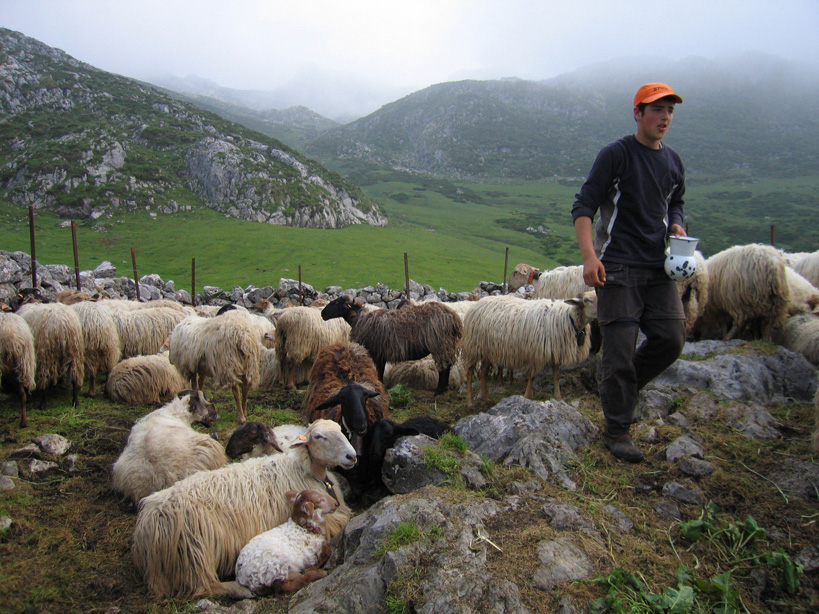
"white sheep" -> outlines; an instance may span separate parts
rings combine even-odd
[[[517,264],[509,278],[508,290],[513,293],[525,284],[534,284],[533,298],[542,298],[561,299],[572,298],[593,289],[585,284],[583,277],[583,265],[561,266],[542,272],[538,269],[527,264]]]
[[[793,269],[809,281],[814,287],[819,287],[819,251],[800,255],[794,259],[791,265]]]
[[[787,265],[785,269],[789,290],[788,316],[799,313],[808,312],[814,312],[819,304],[819,289],[799,273]]]
[[[435,362],[431,355],[418,360],[387,364],[384,373],[384,386],[389,389],[399,384],[403,384],[413,389],[431,391],[435,391],[438,385],[439,375]],[[448,388],[454,390],[460,389],[465,380],[465,369],[462,358],[459,356],[449,372]]]
[[[694,275],[684,280],[676,282],[684,309],[687,335],[692,333],[699,318],[704,314],[708,299],[708,291],[709,281],[707,261],[700,251],[695,251],[695,257],[697,264]]]
[[[483,297],[466,315],[464,323],[464,334],[461,350],[466,369],[467,401],[472,404],[472,375],[477,364],[481,363],[479,400],[488,401],[487,383],[489,366],[493,365],[503,369],[528,369],[529,377],[524,397],[531,398],[534,376],[548,366],[553,370],[556,400],[562,399],[559,385],[560,367],[582,363],[588,356],[590,349],[589,322],[597,317],[596,294],[590,291],[575,299],[558,300],[546,299],[527,300],[512,295]]]
[[[108,398],[116,402],[130,404],[143,405],[168,401],[184,389],[189,388],[190,384],[169,361],[169,355],[166,350],[153,355],[131,357],[120,362],[109,372],[105,390]]]
[[[295,389],[296,371],[301,368],[309,370],[318,353],[323,347],[336,343],[349,341],[351,328],[348,323],[341,319],[323,321],[321,309],[300,306],[285,309],[278,318],[274,335],[274,347],[280,364],[281,382],[286,388]]]
[[[234,574],[236,560],[242,547],[253,537],[285,522],[291,514],[287,491],[317,488],[324,489],[339,501],[338,509],[327,517],[328,535],[330,540],[344,529],[352,513],[344,501],[337,477],[328,471],[328,467],[353,468],[357,456],[338,423],[328,420],[319,420],[309,426],[302,440],[295,442],[288,453],[272,455],[231,464],[213,471],[196,473],[141,500],[133,537],[132,555],[135,565],[144,578],[152,598],[191,598],[215,594],[228,594],[242,599],[252,595],[235,582],[221,582]]]
[[[819,366],[819,316],[809,313],[798,313],[787,318],[783,326],[774,331],[773,341],[778,344],[790,350],[804,355],[812,364]]]
[[[260,358],[260,375],[259,388],[264,389],[271,389],[281,384],[283,376],[282,374],[281,365],[275,350],[264,347],[262,350]],[[292,378],[295,386],[305,386],[308,382],[310,369],[313,364],[310,362],[296,364],[292,374]]]
[[[27,393],[35,389],[36,355],[33,335],[29,326],[23,318],[16,313],[1,311],[0,316],[0,376],[10,376],[14,378],[21,398],[21,411],[20,428],[28,427],[28,421],[26,407]]]
[[[113,316],[109,310],[96,302],[82,301],[69,304],[78,316],[82,327],[85,359],[84,366],[85,375],[89,378],[88,396],[96,395],[96,378],[98,372],[108,374],[120,360],[121,354],[121,348],[118,330]]]
[[[98,303],[109,309],[114,319],[119,337],[121,349],[121,359],[142,355],[150,355],[159,352],[168,336],[178,323],[186,316],[184,311],[166,307],[147,307],[131,308],[113,307],[122,304],[144,305],[130,301],[105,300]]]
[[[67,377],[72,382],[72,404],[75,408],[79,405],[78,394],[84,380],[84,348],[82,327],[78,316],[72,308],[62,303],[32,303],[21,305],[18,314],[28,323],[33,335],[37,367],[35,378],[37,389],[41,391],[40,408],[45,406],[47,389]]]
[[[191,426],[195,421],[209,427],[218,417],[215,407],[199,392],[186,391],[170,402],[137,420],[131,429],[126,446],[114,464],[112,471],[112,488],[126,500],[135,504],[145,496],[165,488],[195,472],[215,469],[225,466],[227,458],[221,444],[207,434],[196,431]]]
[[[283,594],[292,593],[308,583],[327,574],[319,568],[329,559],[331,554],[325,513],[333,513],[338,506],[338,502],[327,494],[311,489],[305,489],[300,492],[293,490],[286,494],[292,506],[291,517],[284,523],[251,539],[242,549],[237,559],[235,573],[237,583],[249,589],[254,595]]]
[[[243,315],[235,311],[230,311],[217,317],[205,318],[194,314],[187,317],[176,326],[170,340],[170,362],[177,367],[182,376],[190,380],[195,391],[201,389],[203,377],[211,377],[216,387],[230,386],[236,403],[237,420],[240,424],[246,421],[248,392],[258,385],[260,376],[259,369],[262,346],[259,339],[258,329]]]
[[[732,246],[706,259],[709,278],[708,299],[704,313],[694,327],[701,337],[721,336],[724,341],[739,337],[761,338],[771,342],[774,329],[782,326],[787,316],[790,292],[787,280],[785,258],[775,247],[758,244]]]

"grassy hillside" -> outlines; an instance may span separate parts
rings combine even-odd
[[[152,217],[146,213],[77,222],[80,269],[91,269],[106,259],[116,264],[119,275],[132,275],[130,248],[135,247],[139,274],[157,273],[165,280],[174,279],[178,288],[190,288],[192,258],[196,258],[196,286],[276,285],[280,277],[298,278],[298,268],[302,266],[302,280],[320,290],[329,285],[360,287],[382,282],[393,288],[404,286],[404,251],[408,254],[411,279],[455,292],[472,290],[481,280],[502,281],[505,253],[509,247],[509,270],[520,261],[547,268],[580,262],[569,211],[580,182],[455,183],[387,173],[364,188],[391,220],[386,228],[354,226],[333,231],[275,226],[228,218],[210,209]],[[702,238],[700,247],[707,257],[732,245],[755,242],[769,243],[773,224],[777,246],[790,252],[813,251],[819,248],[819,225],[812,223],[819,205],[819,176],[787,180],[733,181],[712,182],[692,180],[688,189],[688,219],[690,235]],[[59,226],[61,219],[39,210],[36,215],[37,260],[43,264],[74,264],[70,228]],[[4,228],[0,249],[30,251],[27,210],[0,202],[0,219]]]

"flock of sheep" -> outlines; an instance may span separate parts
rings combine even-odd
[[[531,398],[535,376],[549,368],[553,373],[555,398],[560,398],[560,369],[585,362],[592,350],[597,297],[582,281],[582,267],[561,267],[545,273],[521,263],[509,278],[509,294],[453,303],[407,301],[396,309],[378,309],[343,294],[330,302],[318,299],[308,307],[189,307],[173,301],[90,300],[82,293],[67,290],[53,304],[27,300],[14,312],[0,312],[0,365],[4,378],[14,382],[21,401],[20,425],[27,426],[27,395],[39,390],[41,407],[47,402],[46,391],[60,382],[71,382],[73,404],[87,379],[92,396],[98,374],[106,375],[105,394],[116,402],[162,406],[134,423],[126,445],[112,469],[112,488],[138,509],[131,554],[152,596],[192,598],[216,593],[242,598],[274,592],[288,592],[321,575],[331,539],[342,531],[351,514],[342,486],[354,497],[377,481],[385,451],[400,435],[424,433],[437,438],[450,427],[424,416],[400,425],[388,419],[388,388],[398,383],[439,393],[464,386],[471,405],[473,374],[479,372],[479,400],[488,400],[487,382],[492,368],[500,373],[522,371],[528,376],[525,397]],[[691,338],[760,338],[779,343],[819,364],[819,253],[786,255],[772,247],[754,244],[732,247],[705,260],[699,252],[696,276],[679,284]],[[270,426],[248,420],[247,395],[258,386],[304,387],[303,425]],[[202,390],[206,386],[231,389],[235,400],[237,428],[226,447],[190,426],[195,422],[209,425],[218,416]],[[819,392],[813,446],[819,453]]]

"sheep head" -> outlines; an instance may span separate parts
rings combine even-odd
[[[292,490],[287,492],[286,495],[292,506],[291,517],[295,523],[312,533],[321,535],[327,532],[326,521],[322,514],[334,512],[338,507],[339,503],[328,495],[313,489],[306,489],[301,491]]]
[[[348,384],[315,408],[317,410],[330,409],[340,404],[341,412],[340,422],[355,450],[357,455],[361,456],[363,447],[363,440],[368,427],[366,404],[367,400],[379,396],[379,392],[370,389],[359,384]]]
[[[309,425],[306,432],[290,445],[291,447],[306,446],[313,463],[313,472],[316,477],[323,481],[325,477],[327,467],[339,466],[345,469],[350,469],[355,466],[357,458],[354,448],[343,433],[340,424],[331,420],[319,419]]]
[[[271,427],[265,424],[253,421],[249,421],[238,427],[231,436],[226,447],[225,452],[228,457],[232,459],[251,452],[258,446],[272,448],[280,452],[282,451],[277,439],[275,433]]]
[[[181,398],[188,396],[188,408],[192,418],[192,422],[197,422],[208,427],[219,418],[215,405],[206,398],[201,390],[195,392],[190,390],[186,390],[179,393],[178,397]]]
[[[342,318],[349,323],[356,316],[362,305],[347,295],[341,295],[326,305],[321,311],[322,320],[326,321],[335,318]]]

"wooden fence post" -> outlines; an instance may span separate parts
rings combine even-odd
[[[298,277],[299,299],[299,305],[303,305],[304,304],[303,299],[303,293],[302,278],[301,265],[298,265]]]
[[[771,246],[775,247],[776,245],[775,232],[775,225],[771,223],[770,230],[770,242]]]
[[[195,289],[196,271],[195,258],[192,258],[191,265],[191,298],[192,304],[194,303]]]
[[[131,251],[133,269],[133,273],[136,290],[136,297],[137,301],[141,301],[140,291],[137,271],[137,267],[134,248],[132,246]]]
[[[505,251],[505,261],[504,265],[503,284],[503,294],[506,295],[508,291],[507,277],[508,265],[509,248],[507,247]]]
[[[36,270],[37,266],[36,257],[36,244],[35,239],[34,216],[34,207],[29,205],[30,240],[32,267],[31,273],[32,277],[32,288],[37,288],[37,275]]]
[[[405,251],[404,256],[405,280],[405,295],[407,299],[410,299],[410,286],[409,282],[410,280],[409,276],[408,261],[408,255]]]
[[[74,260],[75,274],[77,290],[81,291],[80,273],[78,259],[78,250],[76,234],[76,225],[74,221],[71,222],[72,235],[72,239]]]

